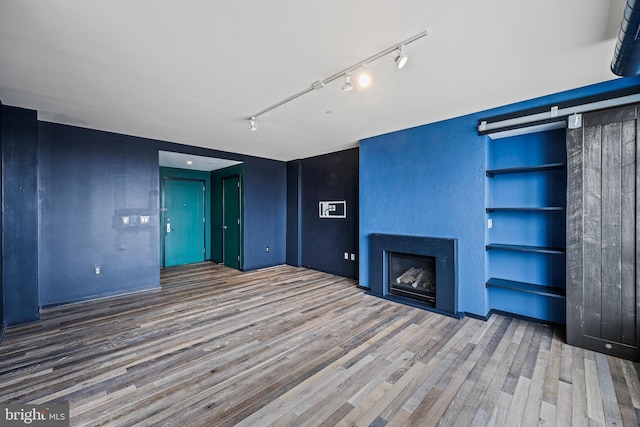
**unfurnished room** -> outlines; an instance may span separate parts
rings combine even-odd
[[[0,0],[0,425],[15,426],[490,426],[640,426],[640,0],[461,1],[403,0],[381,4],[363,1],[191,1]]]

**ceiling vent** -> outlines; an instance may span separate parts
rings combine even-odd
[[[640,1],[632,0],[627,0],[619,34],[611,67],[613,73],[620,76],[634,76],[640,74]]]

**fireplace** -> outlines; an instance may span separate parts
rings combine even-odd
[[[369,279],[370,291],[373,295],[403,303],[453,317],[459,318],[463,315],[457,311],[457,239],[380,234],[371,234],[369,240]]]
[[[426,256],[388,252],[388,270],[389,274],[388,281],[390,294],[412,298],[421,301],[434,307],[436,306],[436,284],[435,257],[431,256]]]

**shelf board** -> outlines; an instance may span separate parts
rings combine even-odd
[[[566,164],[562,163],[552,163],[540,165],[519,167],[486,170],[486,177],[493,177],[496,175],[522,173],[544,171],[561,170],[566,168]]]
[[[514,251],[527,252],[541,253],[552,254],[564,254],[565,250],[562,248],[551,247],[531,246],[521,245],[499,244],[486,244],[486,250],[494,249]]]
[[[486,283],[486,287],[494,287],[529,293],[556,298],[565,298],[566,291],[562,288],[541,285],[496,278],[490,278]]]
[[[486,212],[511,211],[528,211],[532,212],[536,211],[547,212],[560,211],[564,211],[565,209],[564,207],[554,206],[549,206],[545,207],[490,207],[486,208]]]

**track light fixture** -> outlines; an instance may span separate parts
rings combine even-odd
[[[405,54],[404,49],[404,45],[401,45],[398,49],[393,55],[394,61],[398,70],[402,69],[406,64],[408,60],[408,56]]]
[[[350,91],[354,89],[354,87],[351,81],[351,72],[348,71],[344,76],[344,83],[342,87],[342,90],[345,91]]]
[[[402,69],[406,65],[408,58],[404,51],[405,46],[428,35],[428,31],[425,30],[372,56],[325,79],[316,81],[307,88],[284,99],[256,113],[248,118],[249,122],[249,129],[252,131],[257,131],[256,118],[299,97],[315,90],[319,90],[324,87],[329,83],[337,79],[344,78],[343,91],[351,91],[354,87],[351,81],[351,73],[359,70],[357,78],[359,87],[363,88],[369,86],[372,80],[371,75],[366,66],[368,64],[384,56],[391,54],[398,69]]]

